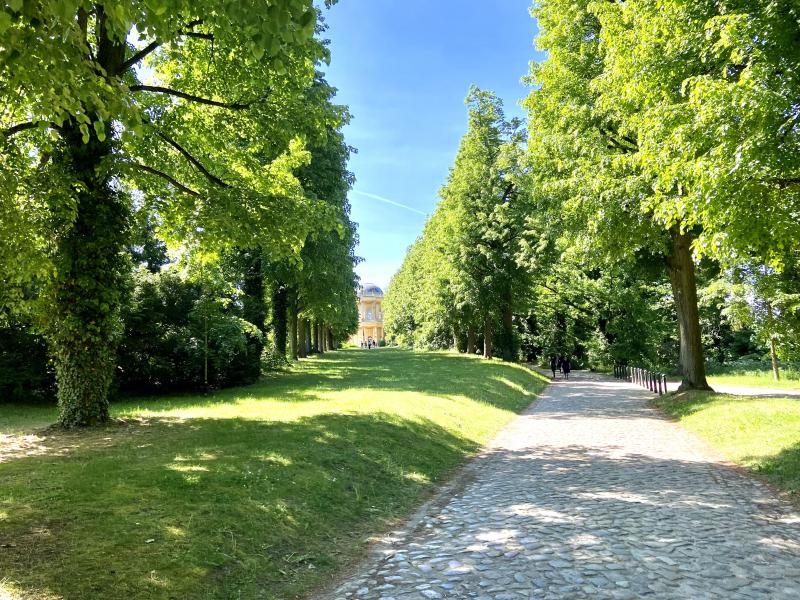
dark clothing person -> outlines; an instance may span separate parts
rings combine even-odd
[[[563,364],[565,359],[563,355],[559,355],[557,363],[558,368],[560,372],[563,372]]]
[[[552,355],[550,359],[550,368],[552,372],[553,376],[554,380],[556,376],[556,371],[558,367],[558,363],[557,359],[555,355]]]
[[[569,374],[571,370],[571,363],[569,359],[565,359],[562,363],[562,370],[564,374],[564,378],[567,379],[569,378]]]

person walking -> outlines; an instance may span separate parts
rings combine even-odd
[[[557,362],[558,371],[563,373],[563,369],[564,355],[560,354],[558,357]]]
[[[564,379],[569,379],[569,374],[571,370],[571,363],[569,359],[570,358],[565,358],[562,363],[562,371],[564,375]]]
[[[550,368],[552,372],[552,378],[555,379],[556,377],[556,371],[558,367],[558,363],[556,355],[552,355],[550,358]]]

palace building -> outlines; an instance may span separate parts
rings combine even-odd
[[[357,294],[359,307],[359,328],[357,333],[352,336],[350,341],[354,344],[358,346],[365,344],[370,340],[377,343],[384,339],[383,314],[381,305],[384,293],[377,285],[367,283],[359,287]]]

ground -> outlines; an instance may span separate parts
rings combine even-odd
[[[403,516],[530,402],[545,381],[523,367],[444,353],[421,354],[398,350],[355,350],[335,352],[302,362],[294,371],[252,386],[209,395],[136,400],[113,404],[113,415],[121,421],[104,428],[78,432],[30,431],[55,419],[53,408],[2,407],[0,423],[0,544],[0,595],[39,600],[243,598],[296,598],[359,558],[366,538]]]
[[[114,404],[115,424],[74,432],[35,429],[55,419],[53,408],[3,407],[0,427],[0,597],[46,600],[96,599],[321,598],[321,587],[359,563],[369,537],[396,526],[473,454],[485,448],[419,515],[394,535],[330,596],[355,600],[579,598],[786,598],[800,596],[800,517],[787,500],[724,459],[735,460],[791,492],[800,480],[800,400],[700,394],[669,396],[656,402],[669,417],[648,406],[655,398],[640,386],[580,372],[569,382],[557,381],[542,394],[545,379],[521,366],[445,353],[353,349],[306,360],[292,371],[251,386],[210,395],[131,400]]]
[[[474,598],[478,600],[568,599],[579,598],[637,599],[642,598],[775,599],[800,597],[800,514],[763,484],[723,462],[722,457],[692,433],[646,406],[652,395],[635,385],[580,373],[571,380],[556,382],[525,415],[515,420],[465,472],[461,489],[437,502],[405,531],[398,531],[364,568],[331,594],[330,598],[368,600],[434,600],[442,598]]]

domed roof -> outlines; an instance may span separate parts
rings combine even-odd
[[[359,297],[381,297],[384,295],[382,290],[376,284],[366,283],[360,287],[359,292]]]

